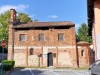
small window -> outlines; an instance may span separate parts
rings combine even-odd
[[[84,56],[84,50],[81,50],[81,56]]]
[[[64,34],[60,33],[62,34],[58,34],[58,41],[63,41],[64,39]]]
[[[45,39],[45,38],[44,34],[39,34],[39,41],[44,41]]]
[[[33,48],[31,48],[30,51],[30,55],[33,55]]]
[[[20,41],[26,41],[26,34],[20,34],[20,38],[19,36]]]

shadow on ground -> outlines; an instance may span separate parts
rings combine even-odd
[[[39,70],[35,69],[34,70],[30,70],[35,74],[33,75],[44,75],[44,71]]]
[[[36,75],[44,75],[43,72],[44,71],[34,69],[34,70],[22,68],[20,67],[21,68],[17,67],[15,68],[11,71],[10,70],[9,75],[33,75],[31,74]]]

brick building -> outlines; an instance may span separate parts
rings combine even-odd
[[[46,67],[50,66],[59,67],[75,67],[88,66],[89,64],[89,44],[86,44],[83,46],[79,44],[76,44],[75,31],[75,24],[69,21],[59,22],[37,22],[21,23],[17,20],[16,19],[16,11],[13,9],[11,9],[11,20],[9,26],[9,31],[8,54],[8,59],[11,60],[11,59],[15,60],[15,66],[25,66]]]

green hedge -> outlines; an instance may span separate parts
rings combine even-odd
[[[8,60],[3,60],[2,62],[3,68],[5,71],[9,71],[9,70],[13,69],[15,62],[16,61]]]

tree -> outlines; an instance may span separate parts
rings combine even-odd
[[[28,17],[30,16],[24,13],[20,12],[19,12],[17,17],[20,21],[22,23],[27,22],[31,22],[32,21],[30,17]]]
[[[82,23],[81,26],[80,28],[79,26],[78,33],[78,37],[80,41],[84,41],[90,43],[92,43],[92,39],[91,36],[88,35],[88,25],[87,27],[86,23]]]
[[[79,38],[77,33],[75,33],[77,43],[79,40]]]
[[[6,12],[0,15],[0,41],[1,43],[2,39],[5,39],[7,43],[8,41],[8,26],[10,19],[10,11],[6,11]]]
[[[5,39],[8,44],[8,29],[10,18],[10,11],[6,11],[5,13],[0,14],[0,41],[1,43],[2,39]],[[17,19],[19,19],[21,23],[26,22],[28,22],[33,21],[31,19],[27,14],[23,13],[18,13]]]
[[[34,22],[38,22],[38,19],[35,19]]]

